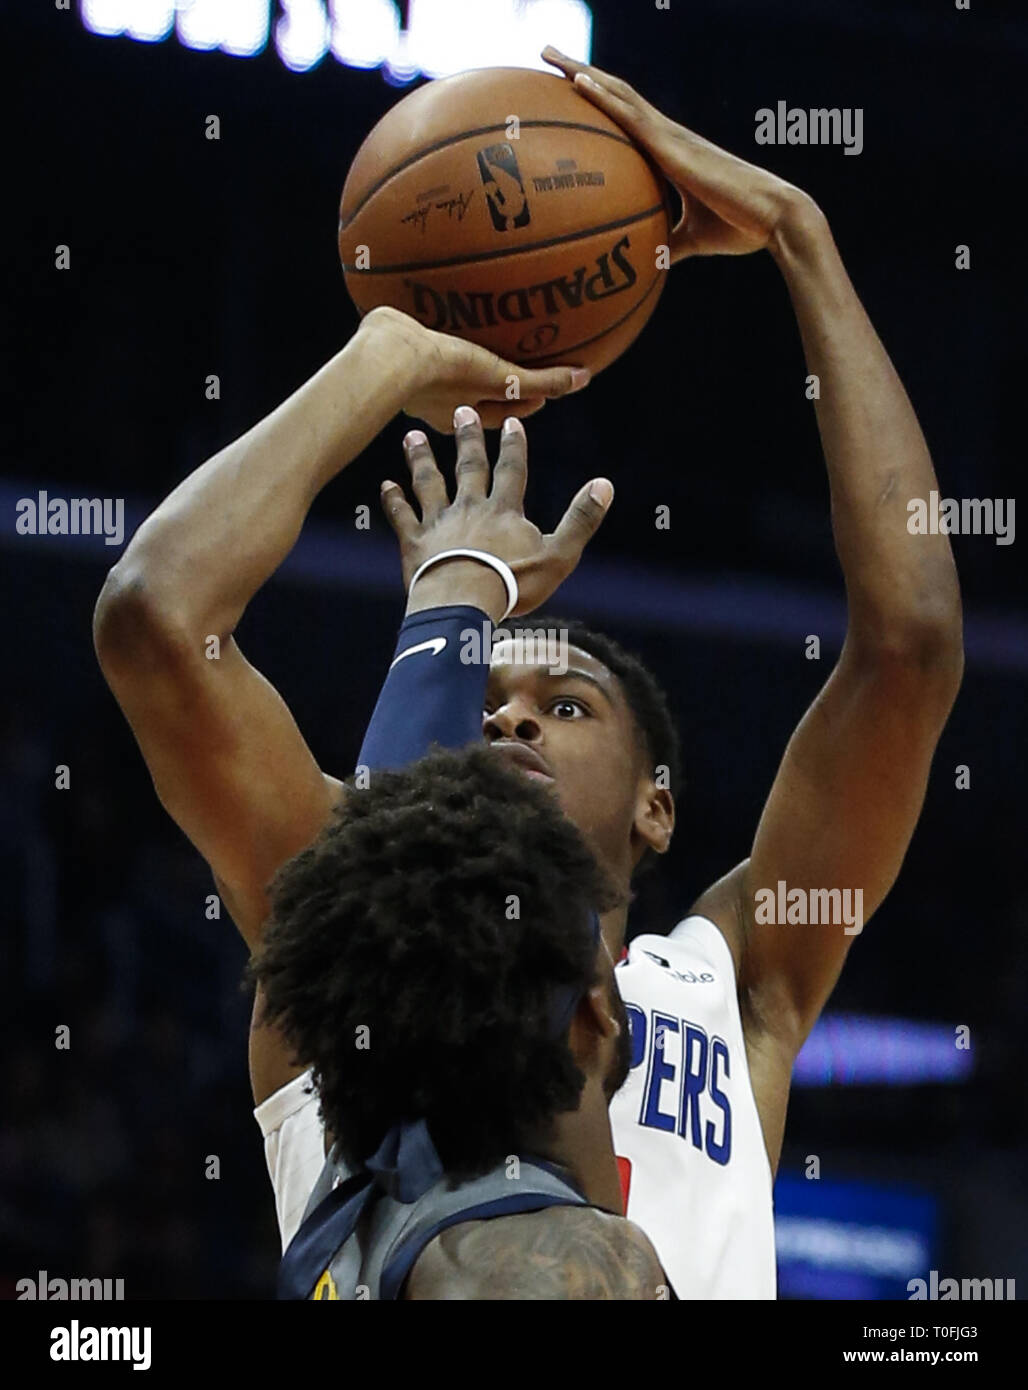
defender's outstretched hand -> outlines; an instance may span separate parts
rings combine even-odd
[[[548,45],[541,56],[562,71],[579,91],[620,125],[641,146],[647,150],[683,198],[684,214],[672,233],[670,245],[672,263],[690,255],[745,254],[768,247],[777,232],[794,217],[817,210],[813,200],[795,186],[762,169],[732,155],[662,114],[624,81],[590,65],[579,63]]]
[[[613,485],[605,478],[594,479],[578,491],[553,534],[545,535],[524,516],[523,502],[527,478],[527,440],[523,426],[513,417],[505,421],[490,490],[490,471],[481,418],[466,405],[455,412],[454,426],[457,440],[456,493],[452,501],[425,434],[412,430],[403,440],[414,491],[421,508],[420,520],[397,483],[386,479],[381,490],[383,509],[399,540],[406,588],[419,565],[445,550],[460,548],[487,551],[509,564],[518,582],[519,598],[513,617],[539,608],[576,567],[585,546],[600,525],[613,498]],[[475,561],[453,558],[427,571],[410,594],[408,613],[439,604],[474,603],[498,619],[506,608],[506,590],[496,571]]]
[[[366,325],[414,351],[416,370],[404,407],[405,413],[425,421],[441,433],[452,433],[454,411],[461,403],[471,402],[480,413],[484,428],[496,429],[508,417],[524,418],[541,410],[547,401],[582,389],[590,379],[589,369],[567,365],[537,370],[513,364],[482,347],[455,336],[430,330],[409,315],[385,305],[368,312],[361,324],[362,331]]]

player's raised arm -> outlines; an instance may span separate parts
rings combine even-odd
[[[772,1162],[779,1151],[785,1115],[784,1099],[794,1058],[833,989],[849,948],[895,882],[921,811],[934,751],[959,687],[963,666],[961,608],[955,568],[947,536],[910,534],[908,503],[938,487],[929,453],[905,391],[847,277],[823,216],[808,205],[780,225],[772,249],[792,295],[810,371],[821,379],[817,415],[830,481],[834,537],[846,584],[849,621],[843,651],[828,680],[789,742],[756,831],[750,857],[699,905],[719,922],[740,922],[743,944],[739,987],[746,1012],[754,1089],[763,1095],[762,1117]]]
[[[785,278],[798,319],[809,371],[821,384],[816,409],[830,483],[834,536],[845,579],[849,622],[843,651],[825,686],[790,740],[759,824],[750,857],[695,904],[727,933],[736,958],[754,1081],[772,1162],[779,1150],[791,1062],[832,990],[851,942],[895,882],[920,812],[935,747],[959,687],[963,665],[961,607],[956,572],[947,535],[910,534],[908,503],[938,489],[931,458],[907,395],[847,276],[822,213],[810,198],[774,175],[736,158],[662,115],[619,79],[546,51],[578,87],[648,149],[683,196],[685,212],[673,235],[673,256],[770,251]],[[789,916],[789,890],[800,889],[807,911]],[[815,893],[820,923],[811,925]]]
[[[369,313],[348,345],[274,412],[187,477],[144,523],[107,579],[95,609],[94,636],[101,667],[137,738],[163,805],[207,860],[229,911],[251,948],[266,914],[265,887],[281,864],[313,839],[329,815],[339,784],[321,772],[280,695],[245,659],[232,635],[249,601],[290,552],[317,492],[356,456],[401,407],[446,428],[461,401],[482,402],[483,416],[497,425],[504,414],[530,414],[551,397],[583,385],[587,375],[569,368],[523,371],[466,342],[431,332],[392,309]],[[512,372],[519,380],[520,400],[504,401]]]
[[[963,666],[961,603],[948,536],[912,534],[908,527],[910,499],[926,499],[939,487],[927,447],[907,395],[845,272],[824,218],[810,205],[781,224],[771,248],[792,296],[810,371],[821,380],[817,414],[830,483],[834,538],[846,585],[849,620],[844,648],[835,669],[790,741],[759,824],[742,884],[742,915],[749,928],[743,984],[756,990],[775,1031],[799,1046],[828,998],[850,945],[890,889],[899,872],[923,803],[932,757],[960,684]],[[848,890],[852,922],[763,924],[755,906],[758,894],[781,883],[804,890]]]
[[[293,547],[314,497],[403,406],[446,426],[461,400],[502,399],[507,376],[520,370],[464,342],[430,332],[393,310],[370,313],[348,345],[274,412],[187,477],[145,522],[107,578],[95,611],[94,633],[101,666],[137,737],[163,804],[206,858],[228,893],[237,925],[251,944],[264,916],[263,887],[282,861],[309,841],[324,821],[333,799],[333,781],[322,776],[279,695],[244,659],[232,635],[248,603]],[[531,413],[547,394],[558,395],[575,384],[572,368],[520,373],[521,401],[483,406],[483,415]]]

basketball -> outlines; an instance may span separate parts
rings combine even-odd
[[[560,363],[602,370],[631,345],[656,307],[666,278],[669,206],[664,178],[617,124],[577,92],[566,78],[526,69],[484,68],[429,83],[397,103],[371,131],[353,161],[341,197],[338,242],[347,288],[361,314],[381,304],[398,308],[432,329],[465,337],[519,364],[536,367]]]

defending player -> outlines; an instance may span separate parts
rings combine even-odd
[[[587,69],[596,86],[582,88],[626,127],[688,196],[689,220],[673,234],[673,256],[769,250],[782,272],[796,312],[810,371],[821,379],[818,417],[831,488],[833,529],[847,588],[849,625],[841,658],[787,747],[747,858],[705,893],[667,938],[635,940],[617,978],[632,1019],[636,1067],[611,1109],[616,1149],[625,1162],[629,1214],[649,1235],[680,1297],[771,1297],[775,1289],[771,1182],[780,1151],[793,1060],[832,989],[855,934],[842,923],[767,922],[757,911],[765,890],[861,891],[865,924],[895,880],[920,811],[933,752],[959,685],[962,662],[959,592],[947,537],[909,534],[906,502],[937,487],[931,460],[905,393],[847,278],[823,216],[805,194],[667,120],[617,80]],[[105,670],[138,736],[163,801],[207,858],[240,930],[254,944],[266,912],[265,887],[279,865],[316,834],[329,815],[340,784],[320,772],[278,697],[243,660],[230,636],[247,602],[289,550],[315,493],[400,406],[444,429],[453,404],[493,394],[509,367],[397,316],[370,314],[345,352],[270,418],[191,476],[145,525],[110,578],[97,612],[98,645]],[[671,765],[660,702],[644,672],[610,644],[579,633],[573,683],[557,685],[545,669],[498,661],[485,727],[486,737],[547,769],[564,808],[622,888],[646,851],[665,852],[673,829],[673,799],[655,769]],[[294,1228],[322,1163],[316,1111],[274,1033],[252,1030],[251,1069],[285,1234]],[[473,544],[455,525],[443,546],[429,512],[485,519],[487,459],[474,418],[457,431],[462,506],[451,510],[423,437],[413,439],[412,466],[425,523],[404,515],[398,490],[386,494],[410,564],[429,547]],[[498,619],[509,602],[500,578],[475,561],[452,560],[421,578],[408,604],[469,605]],[[504,531],[494,513],[475,547],[507,557],[521,585],[518,613],[531,612],[554,587],[539,533]],[[590,533],[610,498],[603,484],[579,494],[566,525]],[[615,959],[621,950],[626,913],[606,914],[603,934]],[[517,426],[501,440],[499,469],[509,473],[523,438]],[[203,660],[207,633],[222,635],[222,662]],[[523,394],[547,389],[525,371]],[[483,507],[468,505],[475,482]]]
[[[275,877],[270,921],[250,971],[265,992],[266,1012],[298,1055],[311,1060],[326,1123],[339,1137],[280,1271],[280,1296],[318,1299],[650,1299],[674,1296],[648,1239],[624,1217],[607,1105],[628,1072],[629,1028],[596,912],[616,901],[581,837],[548,794],[479,747],[429,755],[401,772],[377,772],[367,786],[348,786],[329,826]]]

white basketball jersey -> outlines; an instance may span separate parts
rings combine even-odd
[[[626,1215],[649,1236],[679,1299],[774,1299],[776,1282],[771,1173],[750,1082],[730,951],[718,928],[706,918],[692,915],[666,936],[636,937],[615,974],[631,1023],[633,1051],[631,1075],[610,1106],[614,1146],[627,1195]],[[275,1191],[283,1249],[291,1240],[324,1161],[323,1133],[309,1071],[287,1084],[254,1111],[264,1135],[268,1170]]]
[[[610,1107],[614,1146],[627,1196],[626,1215],[649,1236],[679,1299],[772,1299],[777,1294],[771,1170],[750,1082],[731,951],[718,928],[705,917],[691,916],[679,923],[668,936],[637,936],[615,974],[632,1029],[632,1070]]]

